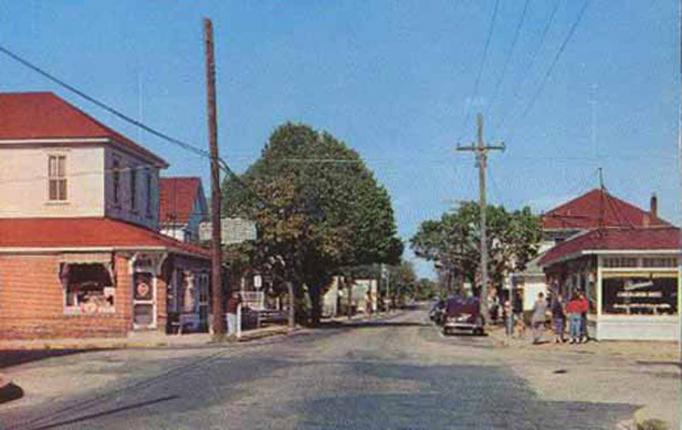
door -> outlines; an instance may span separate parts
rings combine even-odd
[[[134,329],[149,329],[156,328],[156,302],[155,279],[151,273],[144,272],[134,273],[133,309],[133,325]]]

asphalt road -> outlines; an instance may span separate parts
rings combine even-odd
[[[553,402],[540,399],[523,380],[507,369],[501,356],[505,350],[493,348],[489,339],[469,336],[444,337],[426,321],[423,310],[403,313],[388,320],[331,327],[235,348],[198,349],[180,354],[172,350],[153,354],[144,359],[134,358],[135,350],[79,354],[68,359],[72,371],[80,371],[96,362],[102,364],[95,369],[113,380],[100,389],[87,391],[65,388],[61,399],[0,410],[0,425],[5,430],[70,429],[432,429],[614,429],[616,423],[632,416],[632,405],[579,402]]]

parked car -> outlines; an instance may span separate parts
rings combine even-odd
[[[478,298],[474,297],[468,297],[456,296],[447,300],[444,310],[443,321],[443,334],[447,335],[459,330],[471,331],[473,334],[484,335],[484,319],[480,313],[480,303]]]
[[[432,321],[440,326],[442,324],[446,301],[441,299],[434,303],[429,312],[429,316]]]

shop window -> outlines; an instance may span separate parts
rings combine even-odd
[[[673,267],[677,267],[678,263],[677,258],[673,257],[656,257],[652,258],[643,258],[643,267],[651,268],[652,267],[665,267],[669,268]]]
[[[675,315],[677,311],[677,300],[678,282],[676,277],[655,277],[638,276],[634,277],[616,277],[603,279],[602,283],[603,289],[603,314],[636,315]]]
[[[106,266],[100,263],[86,264],[72,264],[62,263],[60,269],[60,277],[65,290],[65,312],[72,314],[87,314],[110,313],[114,312],[115,290],[111,275]]]
[[[603,260],[603,267],[610,268],[629,268],[638,266],[638,262],[637,258],[627,257],[605,257]]]

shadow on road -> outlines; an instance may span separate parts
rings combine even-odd
[[[319,325],[316,329],[355,330],[353,329],[372,328],[399,327],[423,327],[429,325],[425,323],[400,321],[387,321],[381,320],[373,321],[359,321],[337,322],[326,322]]]
[[[137,403],[130,405],[107,410],[102,412],[86,415],[71,419],[36,427],[32,430],[43,430],[50,429],[66,425],[80,423],[85,421],[110,415],[120,412],[144,407],[176,399],[178,395],[173,395],[171,396],[167,396],[152,400]]]
[[[101,349],[74,349],[52,350],[0,350],[0,369],[26,363],[50,358],[96,351]]]
[[[13,383],[10,383],[0,389],[0,404],[19,399],[19,398],[23,397],[24,393],[23,389]]]

